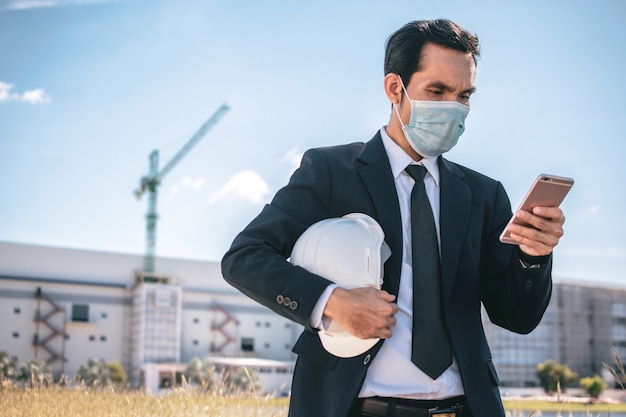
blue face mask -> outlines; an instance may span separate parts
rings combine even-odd
[[[464,131],[466,118],[471,108],[456,101],[425,101],[411,100],[402,83],[404,92],[411,103],[410,121],[407,125],[403,124],[397,107],[394,103],[394,108],[402,125],[402,129],[409,144],[417,153],[425,157],[436,157],[452,149],[457,143],[459,138]]]

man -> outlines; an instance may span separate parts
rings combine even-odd
[[[481,302],[494,323],[518,333],[529,333],[539,324],[551,295],[551,254],[563,233],[564,216],[557,207],[535,208],[532,213],[520,212],[515,215],[533,227],[514,225],[508,227],[518,245],[505,245],[498,240],[512,214],[509,201],[501,183],[442,158],[441,154],[453,147],[462,131],[475,81],[476,59],[479,54],[478,38],[449,20],[409,22],[390,37],[386,44],[384,90],[392,106],[390,121],[370,141],[307,151],[289,183],[235,239],[221,265],[226,280],[251,298],[305,327],[293,350],[299,355],[293,378],[290,416],[422,416],[435,408],[450,415],[485,417],[504,416],[496,374],[481,324]],[[385,264],[383,289],[365,288],[347,290],[287,262],[296,239],[314,222],[355,212],[370,215],[381,225],[392,254]],[[412,321],[421,318],[420,303],[414,303],[413,286],[423,286],[421,261],[414,261],[412,246],[420,247],[412,233],[413,206],[427,199],[431,208],[437,236],[428,250],[434,250],[435,266],[440,295],[431,297],[444,320],[431,333],[443,333],[445,341],[435,345],[418,334],[422,326]],[[332,319],[358,338],[382,338],[372,349],[354,358],[338,358],[325,351],[315,333]],[[434,358],[442,350],[452,349],[441,369],[431,371],[428,364],[416,365],[419,352],[430,349]],[[427,171],[424,181],[409,174],[412,165],[424,166]],[[426,195],[413,199],[413,187],[423,182]],[[429,319],[424,326],[436,323]]]

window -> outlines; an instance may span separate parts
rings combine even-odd
[[[193,340],[192,343],[195,347],[196,346],[199,344],[198,340]]]
[[[194,324],[198,324],[199,323],[199,319],[198,318],[194,318],[193,321]]]
[[[108,318],[108,313],[106,312],[102,312],[101,314],[101,318],[105,319]]]
[[[87,305],[83,305],[73,304],[72,307],[72,321],[75,322],[89,322],[89,306]]]
[[[241,350],[245,352],[253,352],[254,350],[254,339],[252,338],[242,338],[241,341]]]
[[[12,335],[13,338],[19,338],[19,332],[13,332]]]
[[[15,307],[14,310],[14,314],[19,314],[21,313],[21,309],[19,307]]]
[[[107,341],[107,336],[103,335],[100,336],[100,341],[104,342]]]
[[[89,338],[90,341],[94,341],[96,340],[96,336],[94,335],[90,335]]]

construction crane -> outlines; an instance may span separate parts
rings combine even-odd
[[[144,259],[144,272],[150,273],[154,272],[156,237],[156,224],[158,216],[156,208],[157,202],[157,190],[163,179],[191,150],[224,115],[230,108],[225,102],[216,111],[198,130],[168,163],[159,171],[159,153],[156,149],[152,151],[149,157],[150,164],[148,175],[141,178],[140,184],[139,188],[135,191],[135,195],[139,200],[145,192],[148,191],[148,211],[146,215],[146,249]]]

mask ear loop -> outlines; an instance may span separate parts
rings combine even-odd
[[[407,126],[403,124],[397,105],[394,103],[393,102],[393,107],[396,113],[402,127],[403,127]],[[400,76],[398,74],[398,79],[400,82],[403,90],[409,101],[410,102],[412,101],[409,96],[407,91]]]

